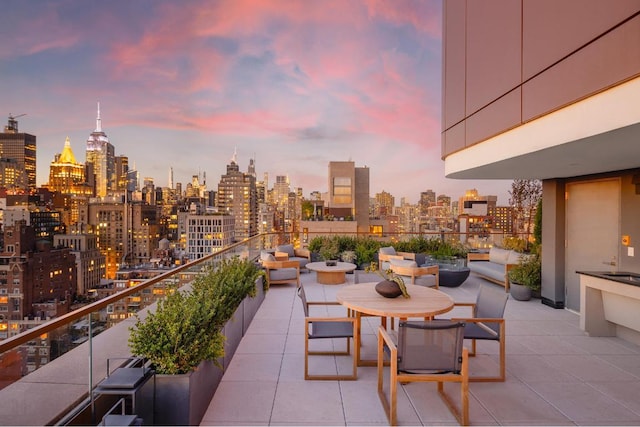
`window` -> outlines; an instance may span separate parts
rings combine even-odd
[[[352,193],[351,178],[347,177],[334,177],[333,181],[333,185],[334,203],[339,204],[352,204]]]

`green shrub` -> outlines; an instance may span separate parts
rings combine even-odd
[[[504,249],[513,250],[517,252],[524,253],[527,251],[528,245],[527,240],[523,239],[512,236],[503,238],[502,246]]]
[[[511,282],[525,286],[530,289],[536,291],[540,290],[541,286],[541,263],[539,254],[534,254],[522,257],[519,264],[509,270],[508,277]]]
[[[231,317],[243,299],[248,296],[255,296],[255,282],[263,273],[252,261],[236,258],[222,261],[217,269],[212,269],[197,277],[193,282],[191,291],[183,292],[172,289],[164,299],[158,301],[156,312],[150,312],[145,319],[137,318],[135,325],[130,328],[129,345],[133,355],[144,357],[154,365],[157,373],[164,374],[183,374],[192,370],[205,360],[215,360],[224,355],[224,337],[221,332],[222,327]]]

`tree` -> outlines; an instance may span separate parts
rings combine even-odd
[[[314,216],[314,207],[313,205],[310,201],[304,200],[301,205],[302,217],[303,220],[308,220],[313,218]]]
[[[537,205],[535,216],[534,227],[534,237],[537,244],[542,244],[542,199],[540,199]]]
[[[514,207],[514,231],[517,235],[521,231],[525,233],[527,242],[531,231],[531,225],[534,218],[534,213],[538,204],[542,196],[542,184],[540,180],[522,179],[517,179],[513,181],[511,189],[509,192],[510,197],[509,204]]]

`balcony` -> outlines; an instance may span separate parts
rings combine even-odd
[[[503,383],[470,383],[470,419],[472,425],[640,425],[640,403],[636,397],[640,391],[640,346],[613,337],[597,338],[587,337],[579,326],[579,316],[569,311],[552,309],[535,300],[524,302],[510,299],[506,306],[507,380]],[[201,425],[386,425],[387,420],[377,395],[375,367],[358,367],[358,381],[304,381],[303,376],[303,311],[293,285],[273,285],[231,361],[202,421]],[[91,370],[86,343],[0,391],[0,425],[35,425],[54,424],[71,405],[88,395],[89,382],[97,383],[105,374],[104,358],[127,355],[127,329],[134,319],[128,319],[93,338]],[[406,425],[456,425],[456,421],[441,401],[433,384],[412,383],[402,386],[399,392],[399,423]],[[497,369],[497,344],[478,342],[478,357],[470,359],[472,375]],[[335,300],[335,294],[343,285],[320,285],[315,282],[315,273],[302,273],[301,278],[310,300]],[[458,301],[474,301],[479,285],[497,286],[473,275],[459,288],[440,288]],[[350,369],[346,357],[312,356],[312,369],[325,372]],[[373,357],[375,350],[375,332],[379,323],[376,318],[363,318],[363,356]],[[347,275],[348,283],[353,283],[353,275]],[[466,314],[454,311],[451,316]]]
[[[536,299],[525,302],[509,299],[506,309],[507,380],[503,383],[470,383],[470,420],[472,425],[615,425],[640,423],[640,402],[636,397],[640,389],[640,347],[618,338],[594,338],[586,336],[579,326],[579,315],[568,311],[549,308]],[[243,339],[202,421],[202,425],[386,425],[387,419],[377,396],[375,367],[358,367],[358,381],[304,381],[303,376],[303,320],[302,307],[292,286],[274,284]],[[412,383],[400,387],[398,418],[400,425],[457,425],[456,421],[438,396],[434,383]],[[496,370],[498,365],[496,343],[478,342],[478,357],[470,359],[471,374]],[[314,273],[300,275],[309,299],[335,300],[335,294],[341,286],[315,284]],[[458,301],[474,301],[479,285],[497,286],[473,275],[459,288],[439,288]],[[375,357],[375,332],[379,324],[378,318],[363,318],[363,357]],[[312,356],[313,369],[349,371],[349,360],[344,357]]]

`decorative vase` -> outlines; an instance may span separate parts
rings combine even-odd
[[[395,281],[388,280],[384,280],[376,284],[375,289],[377,293],[384,297],[389,298],[395,298],[402,295],[402,291],[399,286]]]

